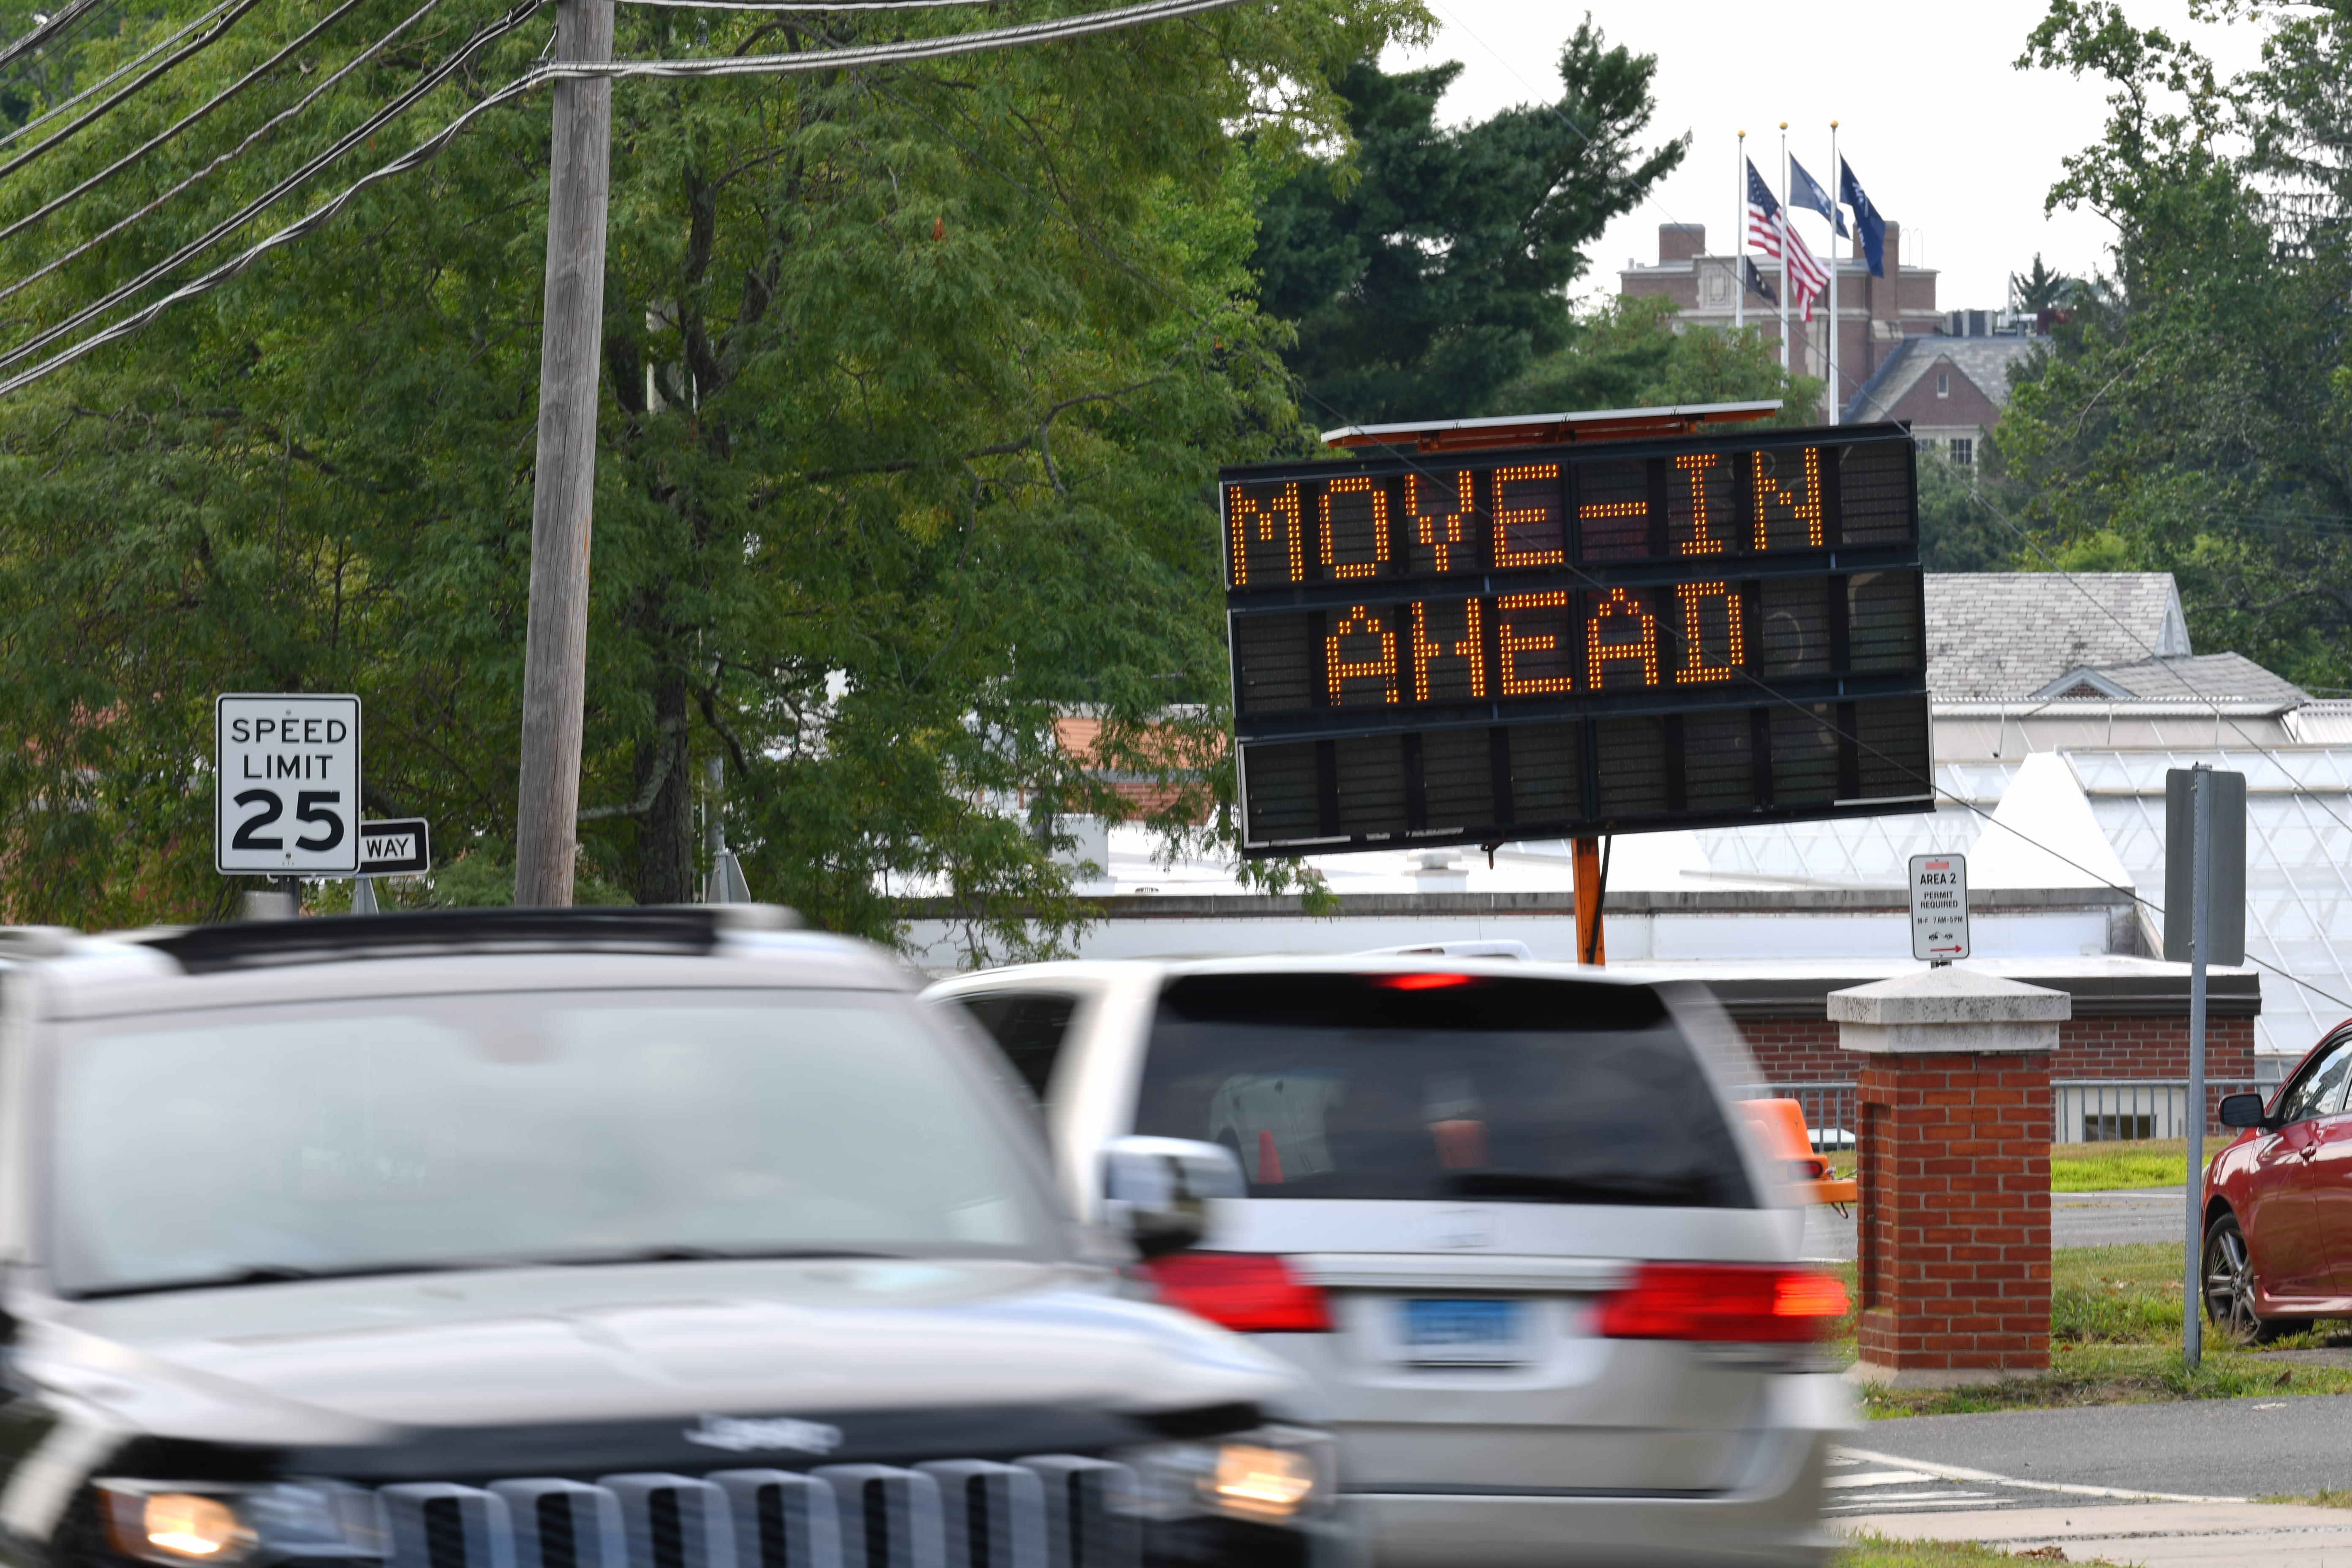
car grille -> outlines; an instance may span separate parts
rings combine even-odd
[[[866,1463],[823,1467],[805,1474],[769,1469],[733,1469],[698,1478],[662,1473],[614,1475],[593,1484],[554,1479],[500,1479],[482,1489],[432,1481],[381,1488],[387,1568],[1139,1568],[1142,1554],[1134,1471],[1118,1463],[1074,1456],[1041,1456],[1004,1464],[977,1459],[948,1459],[903,1468]]]

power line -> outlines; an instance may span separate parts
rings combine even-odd
[[[90,97],[103,91],[114,82],[142,68],[146,62],[204,26],[226,7],[227,0],[187,24],[178,32],[159,40],[97,81],[0,136],[0,148],[10,144]]]
[[[234,278],[268,252],[322,226],[367,187],[430,161],[475,119],[551,81],[604,77],[688,79],[793,74],[952,57],[1105,33],[1147,23],[1226,8],[1244,0],[1153,0],[1111,10],[937,38],[801,53],[696,59],[541,63],[478,101],[414,148],[351,184],[322,205],[201,278],[0,384],[3,397],[151,323],[171,306],[209,291]],[[293,174],[204,236],[77,314],[0,354],[0,367],[16,363],[107,311],[271,207],[454,72],[472,53],[535,14],[545,0],[525,0],[504,18],[485,27],[433,73]]]
[[[367,139],[463,67],[475,52],[529,20],[548,0],[523,0],[504,16],[485,26],[426,76],[286,178],[204,235],[68,319],[0,353],[0,366],[14,363],[100,316],[288,197],[313,176]],[[239,272],[253,258],[286,238],[316,226],[316,214],[299,221],[227,265],[130,319],[139,326],[152,321],[164,306],[205,291]],[[94,347],[127,333],[120,327],[109,328],[0,385],[0,396],[82,356]],[[511,88],[476,105],[455,123],[462,125],[486,108],[512,95]],[[337,210],[376,175],[372,175],[338,195],[330,210]],[[409,166],[397,160],[378,174]]]
[[[355,8],[364,0],[343,0],[343,4],[257,67],[133,151],[20,218],[0,229],[0,243],[8,239],[97,187],[204,119],[245,90]]]
[[[326,77],[304,97],[257,128],[237,144],[131,213],[29,273],[0,288],[0,300],[4,300],[89,252],[154,212],[251,148],[284,122],[299,114],[353,71],[369,61],[436,8],[440,0],[426,0],[421,7]]]
[[[0,67],[5,67],[33,52],[79,21],[106,0],[68,0],[70,2],[40,22],[27,34],[0,48]]]
[[[332,87],[374,57],[425,18],[441,0],[428,0],[384,36],[351,57],[300,99],[262,122],[249,136],[150,202],[140,210],[123,216],[75,247],[0,289],[0,301],[45,279],[58,268],[73,263],[152,212],[156,212],[202,179],[208,179],[221,165],[236,160],[257,142],[314,103]]]
[[[849,0],[841,4],[801,3],[797,0],[615,0],[619,4],[650,7],[746,12],[825,13],[908,10],[992,3],[992,0]]]
[[[89,125],[178,64],[215,42],[237,19],[255,7],[260,0],[233,0],[211,14],[215,19],[203,32],[71,122],[0,166],[0,178],[5,177]]]

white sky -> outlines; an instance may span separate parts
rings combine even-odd
[[[1744,127],[1756,165],[1778,189],[1779,121],[1789,121],[1791,153],[1832,191],[1828,121],[1840,120],[1840,149],[1883,214],[1902,226],[1904,263],[1938,268],[1942,309],[2001,307],[2009,272],[2026,269],[2037,250],[2053,268],[2081,275],[2103,265],[2111,230],[2095,214],[2042,209],[2064,156],[2097,139],[2105,116],[2104,82],[2011,68],[2045,9],[2040,0],[1980,0],[1960,6],[1906,0],[1811,0],[1802,5],[1735,5],[1726,0],[1591,0],[1591,12],[1608,41],[1659,57],[1652,145],[1689,130],[1696,139],[1685,163],[1643,207],[1612,224],[1592,252],[1594,272],[1576,287],[1615,292],[1615,273],[1630,258],[1654,262],[1659,222],[1705,223],[1710,252],[1724,251],[1738,194],[1735,133]],[[1427,0],[1442,28],[1428,49],[1391,53],[1386,69],[1453,59],[1466,68],[1438,110],[1443,124],[1483,119],[1507,106],[1558,98],[1557,52],[1582,13],[1580,5],[1527,0]],[[2225,69],[2243,69],[2259,57],[2254,27],[2190,28]],[[2134,25],[2184,28],[2186,0],[2126,0]],[[1810,213],[1797,220],[1816,254],[1826,254],[1827,222]]]

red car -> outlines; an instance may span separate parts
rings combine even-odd
[[[2264,1339],[2305,1329],[2314,1317],[2352,1318],[2352,1116],[2346,1105],[2347,1079],[2352,1077],[2352,1023],[2324,1038],[2283,1084],[2267,1108],[2256,1093],[2225,1096],[2217,1110],[2223,1125],[2245,1130],[2210,1163],[2204,1181],[2203,1294],[2208,1316],[2216,1328],[2246,1339]]]

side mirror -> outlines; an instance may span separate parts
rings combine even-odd
[[[1141,1256],[1150,1258],[1183,1250],[1200,1243],[1208,1233],[1210,1199],[1242,1197],[1246,1190],[1241,1168],[1232,1151],[1217,1143],[1160,1137],[1129,1136],[1112,1140],[1104,1152],[1104,1174],[1108,1222],[1130,1240]]]
[[[2256,1093],[2238,1093],[2222,1097],[2217,1104],[2218,1119],[2223,1126],[2233,1128],[2259,1128],[2264,1125],[2263,1097]]]

